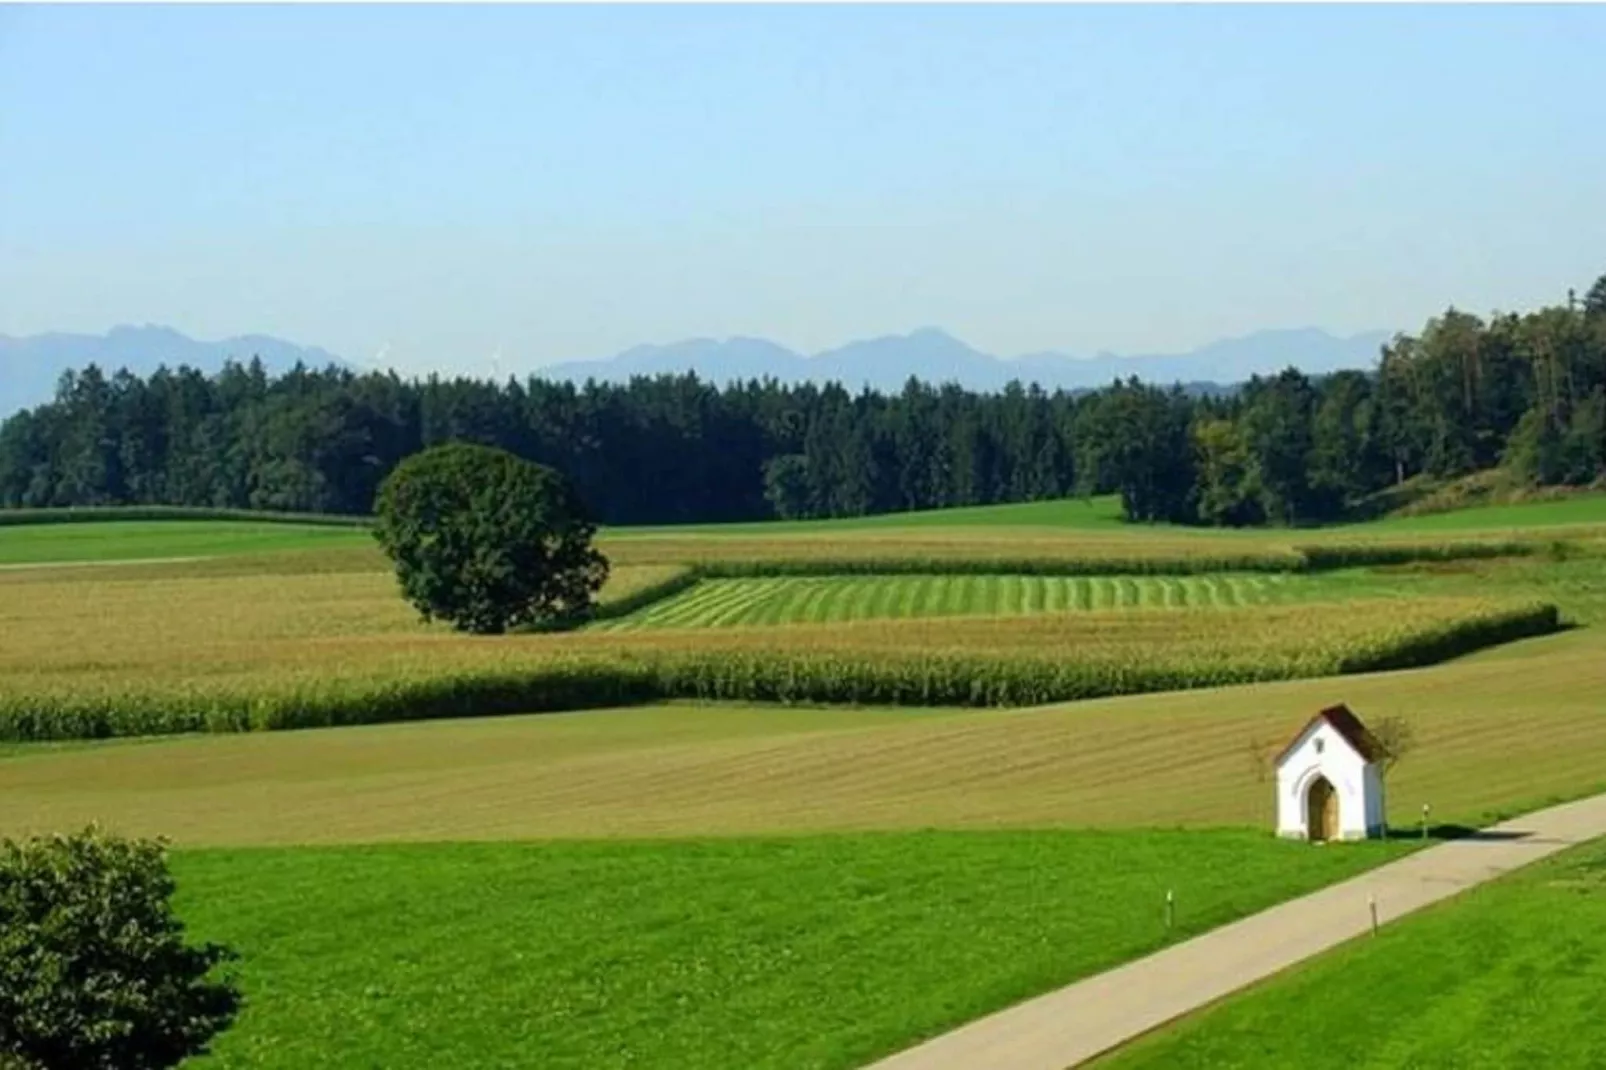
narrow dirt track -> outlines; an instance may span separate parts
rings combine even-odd
[[[1361,875],[978,1020],[872,1065],[872,1070],[1061,1070],[1084,1063],[1160,1026],[1370,930],[1373,902],[1381,925],[1565,849],[1606,835],[1606,794],[1540,811],[1486,829],[1474,836],[1434,846]]]
[[[16,571],[89,567],[170,564],[184,563],[206,559],[198,556],[169,557],[93,560],[26,562],[0,564],[0,571]]]

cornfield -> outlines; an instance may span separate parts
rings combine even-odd
[[[609,706],[673,698],[906,705],[1016,706],[1111,695],[1417,666],[1560,626],[1554,605],[1446,597],[1220,609],[1094,611],[1014,617],[922,618],[776,627],[668,629],[476,638],[416,626],[402,608],[373,613],[380,589],[370,576],[321,577],[313,589],[291,592],[274,576],[152,585],[124,584],[124,601],[88,598],[74,614],[61,607],[41,615],[46,627],[25,630],[6,620],[5,634],[19,638],[0,653],[0,738],[19,740],[285,728]],[[79,582],[85,593],[107,585]]]

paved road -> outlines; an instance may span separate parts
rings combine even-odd
[[[1475,837],[1430,847],[1363,874],[978,1020],[873,1065],[869,1070],[1064,1070],[1106,1052],[1142,1034],[1371,929],[1371,901],[1374,897],[1380,925],[1576,844],[1606,835],[1606,794],[1541,811],[1489,828]]]

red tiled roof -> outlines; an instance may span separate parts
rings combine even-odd
[[[1280,764],[1289,754],[1309,729],[1320,721],[1325,721],[1368,762],[1378,762],[1385,756],[1385,749],[1381,743],[1345,704],[1337,704],[1320,711],[1296,733],[1285,748],[1277,756],[1273,764]]]

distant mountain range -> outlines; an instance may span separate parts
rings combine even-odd
[[[208,373],[218,372],[230,357],[245,363],[257,355],[271,374],[291,369],[298,360],[310,367],[322,368],[331,363],[345,367],[347,363],[318,347],[302,346],[264,335],[241,336],[214,342],[198,341],[166,326],[141,326],[117,326],[104,335],[51,333],[22,337],[0,336],[0,417],[52,399],[60,374],[94,363],[109,375],[125,367],[131,372],[145,377],[164,364],[171,369],[185,364]]]
[[[1339,338],[1315,328],[1268,330],[1212,343],[1184,354],[1080,357],[1045,351],[1006,360],[984,353],[936,328],[857,341],[809,357],[762,338],[694,339],[667,345],[640,345],[606,360],[561,363],[538,368],[534,374],[554,380],[622,382],[633,376],[693,372],[710,382],[772,378],[788,383],[839,381],[854,391],[863,386],[897,392],[911,375],[934,383],[955,382],[971,390],[997,391],[1013,380],[1038,383],[1046,390],[1096,388],[1130,376],[1161,384],[1181,383],[1198,392],[1216,391],[1259,374],[1271,374],[1292,365],[1311,375],[1373,367],[1392,331],[1375,331]],[[0,335],[0,416],[50,399],[61,372],[94,362],[109,374],[123,367],[141,375],[183,363],[213,373],[229,358],[244,361],[258,355],[271,372],[282,372],[299,361],[311,367],[351,366],[327,351],[259,334],[213,342],[196,341],[170,328],[120,326],[103,335],[52,333],[19,338]]]
[[[637,346],[609,360],[555,364],[539,370],[546,378],[621,382],[633,376],[696,371],[699,376],[715,383],[769,377],[786,382],[837,381],[856,391],[863,384],[882,391],[898,391],[912,374],[928,382],[955,382],[972,390],[997,391],[1013,380],[1039,383],[1045,390],[1096,388],[1130,376],[1163,384],[1180,383],[1197,388],[1223,387],[1294,366],[1313,376],[1345,369],[1369,369],[1376,365],[1380,348],[1394,333],[1380,330],[1339,338],[1315,328],[1261,331],[1243,337],[1219,341],[1183,354],[1123,356],[1107,353],[1082,358],[1058,352],[1038,352],[1007,360],[979,351],[937,328],[924,328],[911,333],[858,341],[808,357],[760,338],[697,339],[661,346]]]

